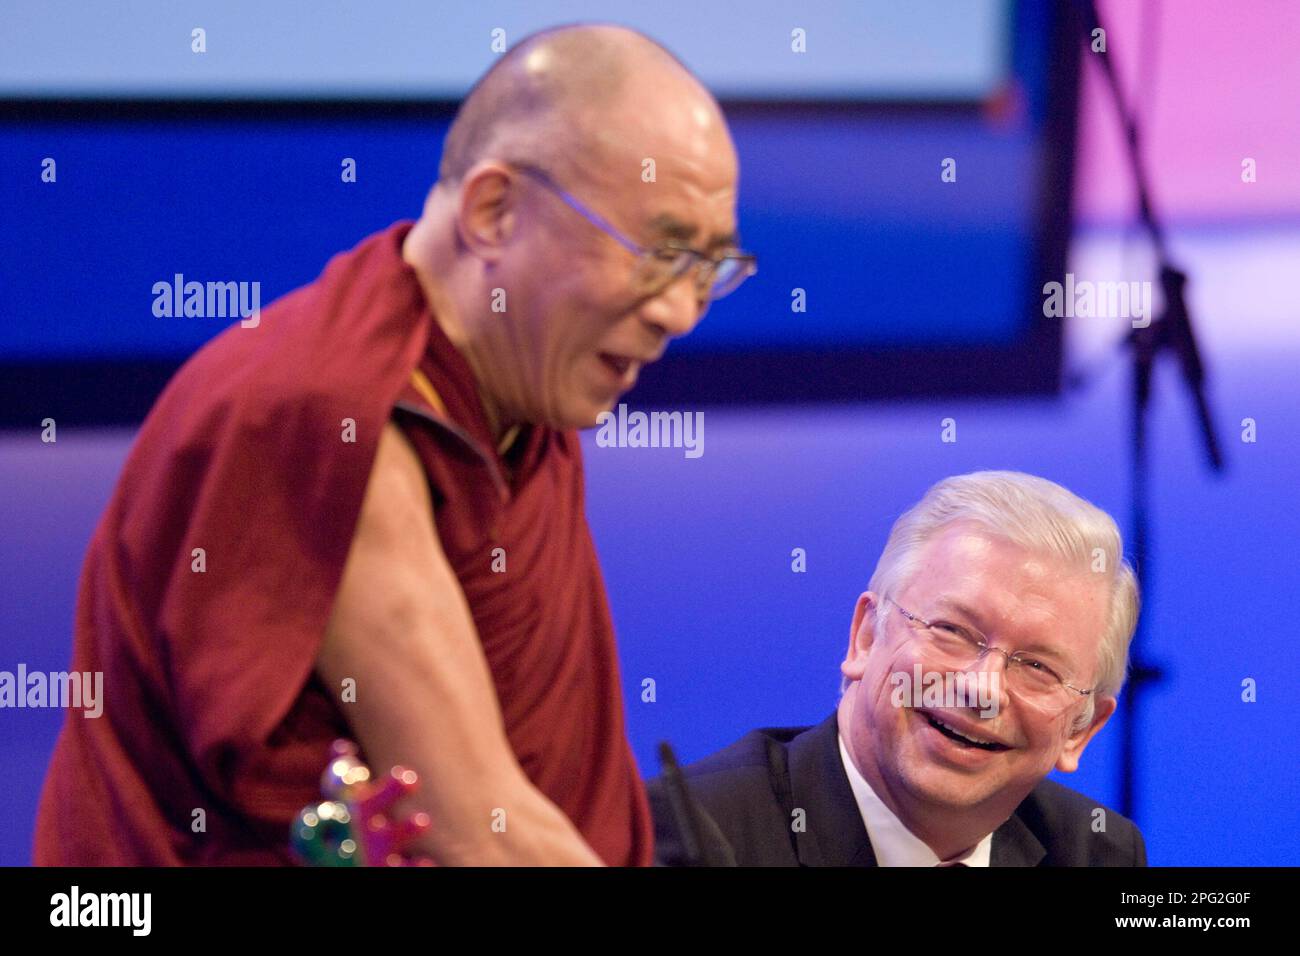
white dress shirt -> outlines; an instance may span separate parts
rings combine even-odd
[[[934,867],[943,862],[960,862],[970,867],[989,867],[993,834],[988,834],[965,853],[948,861],[941,861],[926,843],[913,834],[878,797],[854,764],[848,753],[842,738],[837,735],[842,762],[854,794],[878,865],[883,867],[894,866]]]

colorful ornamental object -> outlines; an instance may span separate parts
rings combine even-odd
[[[359,759],[357,744],[341,738],[333,743],[331,761],[322,776],[321,786],[325,801],[304,807],[292,825],[290,847],[301,862],[309,866],[432,866],[434,862],[424,857],[412,857],[406,851],[408,843],[430,827],[430,817],[424,812],[394,816],[392,810],[397,801],[413,792],[418,785],[418,774],[407,768],[395,765],[382,782],[372,782],[370,768]]]

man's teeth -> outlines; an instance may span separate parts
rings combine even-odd
[[[1001,746],[994,741],[981,739],[972,737],[936,718],[930,717],[932,722],[941,726],[952,733],[972,743],[985,746]]]

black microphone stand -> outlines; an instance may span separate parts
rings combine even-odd
[[[1170,262],[1163,229],[1154,214],[1140,153],[1138,127],[1127,109],[1120,84],[1107,52],[1096,55],[1125,133],[1126,149],[1137,194],[1140,223],[1152,239],[1164,300],[1162,313],[1143,328],[1133,328],[1124,343],[1132,355],[1132,530],[1131,545],[1140,593],[1145,600],[1150,582],[1148,501],[1150,492],[1147,418],[1151,399],[1153,366],[1160,352],[1171,351],[1180,363],[1183,381],[1193,400],[1208,461],[1213,472],[1222,473],[1224,464],[1204,389],[1205,374],[1184,293],[1188,276]],[[1130,675],[1127,690],[1121,696],[1121,812],[1132,819],[1136,814],[1138,717],[1140,698],[1148,686],[1165,678],[1165,670],[1145,657],[1146,615],[1140,615],[1130,654]],[[1082,12],[1089,49],[1093,30],[1101,27],[1095,0],[1077,0]]]

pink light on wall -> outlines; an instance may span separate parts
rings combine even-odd
[[[1295,0],[1097,0],[1107,32],[1107,55],[1113,58],[1131,110],[1142,117],[1143,152],[1157,214],[1172,224],[1272,220],[1300,222],[1300,3]],[[1129,220],[1134,214],[1134,195],[1120,130],[1100,69],[1088,60],[1099,55],[1085,49],[1075,194],[1075,216],[1086,225]],[[1242,161],[1255,159],[1257,182],[1242,182]],[[1143,36],[1144,28],[1154,30],[1155,38]]]

